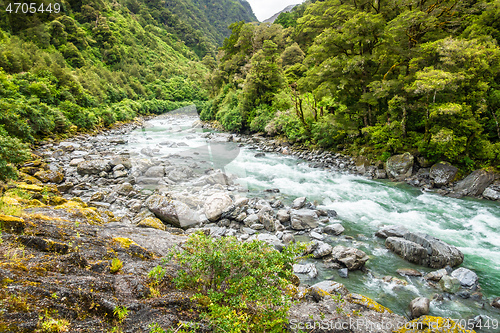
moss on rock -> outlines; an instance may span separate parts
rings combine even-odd
[[[356,304],[361,305],[367,308],[380,313],[388,313],[392,314],[393,312],[389,309],[376,302],[369,298],[365,296],[357,294],[350,294],[346,297],[350,302]]]
[[[409,322],[403,327],[393,333],[432,333],[436,332],[443,333],[475,333],[475,330],[467,330],[463,328],[457,323],[447,318],[428,316],[423,316]]]
[[[163,230],[165,230],[165,226],[162,221],[155,217],[149,217],[144,219],[137,224],[137,226],[142,227],[149,228],[153,228]]]

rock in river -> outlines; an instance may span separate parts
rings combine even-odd
[[[312,210],[304,209],[298,210],[292,210],[290,215],[291,221],[292,229],[297,230],[303,230],[318,227],[318,221],[319,223],[318,217],[316,211]]]
[[[476,273],[466,268],[462,267],[461,267],[451,272],[451,276],[459,280],[462,287],[471,288],[477,285],[478,281],[478,277]]]
[[[386,170],[389,177],[399,180],[403,179],[412,175],[413,170],[414,158],[411,154],[407,152],[401,155],[395,155],[389,158],[386,163]]]
[[[430,301],[428,298],[424,297],[419,297],[414,299],[413,299],[410,304],[410,309],[411,317],[412,319],[420,317],[420,316],[429,314],[429,311]]]
[[[149,210],[154,213],[156,217],[165,222],[184,229],[191,227],[199,223],[199,218],[195,211],[191,210],[187,205],[182,202],[159,195],[151,195],[145,203]]]
[[[445,162],[440,162],[433,165],[430,170],[430,178],[433,180],[436,187],[440,187],[448,184],[453,181],[459,169],[449,163]]]
[[[215,221],[219,219],[223,213],[227,212],[229,208],[233,205],[233,200],[227,194],[223,193],[216,193],[208,197],[204,207],[206,217],[211,221]]]
[[[334,259],[339,262],[345,265],[349,270],[353,270],[360,269],[367,262],[369,258],[367,254],[361,250],[354,248],[350,247],[346,247],[342,245],[338,245],[333,248],[331,253]]]
[[[408,232],[402,237],[391,237],[387,238],[385,243],[386,247],[410,262],[433,268],[442,268],[448,265],[453,267],[459,265],[463,262],[464,256],[462,252],[457,248],[427,234]]]

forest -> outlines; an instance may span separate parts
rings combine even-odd
[[[500,1],[408,0],[399,1],[309,0],[289,13],[282,13],[272,25],[238,22],[231,25],[232,33],[225,41],[211,67],[209,86],[210,102],[205,105],[201,114],[202,120],[217,120],[226,130],[257,132],[283,137],[290,142],[366,156],[373,160],[385,161],[392,155],[407,151],[417,156],[420,165],[426,167],[437,161],[449,161],[465,172],[478,168],[498,168],[500,160],[500,50],[498,46],[500,35]]]
[[[36,13],[7,12],[9,1],[2,0],[0,15],[0,180],[15,176],[11,163],[18,163],[29,157],[28,146],[45,137],[63,137],[79,131],[87,131],[108,126],[118,121],[129,121],[138,115],[163,113],[188,104],[202,105],[209,96],[201,83],[207,70],[203,58],[211,59],[226,36],[230,35],[229,24],[239,20],[256,21],[255,17],[248,3],[237,0],[185,0],[165,1],[155,0],[139,1],[73,0],[54,3],[46,0],[36,0]]]

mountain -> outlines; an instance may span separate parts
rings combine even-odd
[[[274,22],[278,17],[281,13],[288,13],[292,11],[298,4],[294,4],[296,5],[290,5],[285,8],[279,12],[275,14],[269,18],[263,21],[263,23],[274,23]]]
[[[257,21],[248,2],[241,0],[67,0],[49,6],[45,0],[34,0],[34,13],[22,14],[22,6],[18,13],[8,11],[7,2],[0,0],[0,7],[7,9],[0,11],[0,143],[10,150],[0,149],[0,180],[12,176],[12,169],[8,163],[22,160],[23,154],[13,155],[14,152],[22,152],[26,145],[45,137],[63,137],[76,130],[87,131],[131,119],[140,114],[162,113],[193,102],[199,106],[208,98],[202,82],[217,48],[230,33],[227,26],[235,21]],[[199,61],[207,55],[206,62]]]

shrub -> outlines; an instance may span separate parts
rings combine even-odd
[[[112,261],[110,269],[110,272],[114,274],[121,270],[121,269],[123,266],[123,264],[121,260],[117,258],[114,258]]]
[[[250,124],[250,129],[255,132],[264,132],[265,130],[266,125],[271,122],[274,117],[275,113],[275,111],[270,107],[266,105],[259,105],[255,110],[255,116]]]
[[[197,233],[190,236],[184,245],[182,251],[173,251],[172,256],[182,268],[174,280],[176,287],[196,291],[195,298],[200,304],[205,305],[208,311],[201,316],[210,321],[215,332],[282,332],[286,323],[287,312],[291,303],[290,298],[282,291],[290,282],[293,275],[292,266],[296,261],[296,255],[304,250],[302,246],[296,245],[290,246],[280,252],[262,241],[240,242],[234,237],[230,237],[214,239],[201,233]]]
[[[5,180],[16,177],[16,170],[12,164],[20,163],[26,161],[30,156],[27,145],[21,142],[19,139],[8,136],[8,135],[0,125],[0,180]]]

